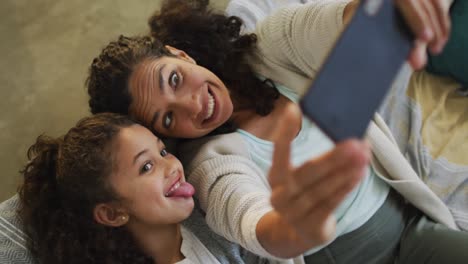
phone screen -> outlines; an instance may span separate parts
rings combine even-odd
[[[300,104],[304,114],[314,122],[334,141],[340,141],[350,138],[362,138],[374,113],[381,103],[401,67],[405,61],[413,42],[413,37],[406,27],[391,0],[370,0],[361,2],[349,24],[338,39],[308,90],[300,100]]]

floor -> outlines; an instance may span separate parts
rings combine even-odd
[[[126,35],[145,34],[147,30],[146,22],[151,13],[159,7],[161,0],[141,0],[137,1],[117,0],[74,0],[70,1],[48,0],[35,1],[23,0],[1,0],[0,5],[0,33],[1,37],[0,48],[3,57],[0,61],[0,97],[2,101],[0,105],[0,167],[3,172],[0,178],[0,202],[14,194],[21,179],[19,171],[26,162],[26,151],[38,135],[43,134],[54,136],[63,135],[79,118],[88,114],[87,97],[84,83],[90,62],[106,44],[121,34]],[[224,9],[228,0],[212,0],[212,5],[219,10]]]

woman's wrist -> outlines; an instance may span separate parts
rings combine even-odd
[[[307,242],[301,238],[293,227],[288,223],[284,219],[277,211],[273,210],[263,216],[258,223],[256,229],[257,238],[264,249],[275,257],[282,258],[293,258],[303,253],[309,249],[318,245],[315,243]]]

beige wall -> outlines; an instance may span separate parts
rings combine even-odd
[[[1,0],[0,5],[0,48],[2,55],[0,62],[0,164],[1,171],[0,180],[0,202],[9,197],[15,192],[21,178],[18,172],[26,159],[26,150],[40,133],[56,136],[61,135],[81,117],[88,113],[87,96],[84,84],[88,65],[105,44],[120,34],[131,35],[147,32],[146,21],[149,16],[160,4],[159,0],[141,0],[137,1],[119,0],[72,0],[68,1],[50,0],[33,1],[27,0]],[[227,0],[212,0],[213,5],[219,9],[224,9]]]

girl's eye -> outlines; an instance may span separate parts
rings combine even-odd
[[[171,125],[172,121],[172,112],[170,112],[164,117],[163,122],[163,126],[167,129],[169,129]]]
[[[160,153],[161,156],[164,157],[168,155],[169,155],[169,153],[166,149],[162,149]]]
[[[169,85],[174,88],[177,88],[178,84],[179,84],[180,78],[178,74],[174,71],[175,72],[172,72],[169,78]]]
[[[153,166],[154,165],[150,162],[146,162],[142,167],[140,170],[140,174],[143,174],[151,170]]]

